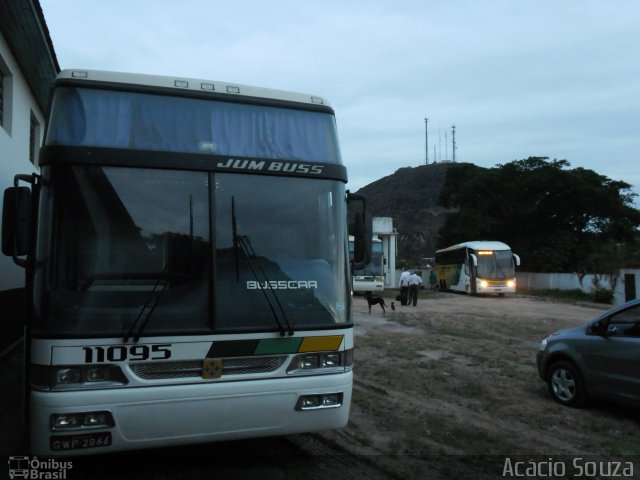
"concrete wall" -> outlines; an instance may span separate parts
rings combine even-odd
[[[640,298],[640,269],[623,269],[619,272],[619,276],[614,291],[614,303],[617,305],[636,298]],[[628,286],[627,283],[628,279],[630,281]],[[629,292],[626,287],[630,287]]]
[[[619,273],[617,277],[613,278],[607,275],[597,274],[587,274],[581,280],[577,273],[540,273],[516,272],[517,282],[519,291],[534,289],[558,289],[562,290],[579,289],[586,293],[590,293],[594,288],[594,281],[598,281],[602,287],[614,290],[614,303],[617,305],[634,298],[640,298],[640,269],[622,269]],[[635,282],[635,288],[632,287]]]
[[[599,281],[601,286],[607,288],[611,288],[611,282],[609,276],[589,274],[585,275],[582,279],[575,273],[539,273],[517,272],[516,276],[517,280],[518,289],[527,290],[534,289],[538,290],[547,289],[569,290],[578,289],[586,293],[590,293],[593,289],[594,281]]]
[[[396,269],[397,234],[393,226],[393,219],[390,217],[373,217],[372,224],[373,235],[381,239],[383,247],[383,252],[386,263],[384,266],[385,272],[385,288],[393,288],[396,283]]]
[[[582,279],[575,273],[540,273],[520,272],[516,273],[518,291],[551,289],[568,290],[578,289],[586,293],[592,293],[594,286],[594,280],[598,281],[601,287],[614,290],[614,304],[618,305],[635,298],[640,298],[640,269],[622,269],[613,281],[609,276],[600,274],[587,274]],[[419,269],[422,273],[423,285],[428,288],[430,268]],[[396,270],[396,277],[398,280],[402,270]],[[399,288],[397,282],[390,288]]]

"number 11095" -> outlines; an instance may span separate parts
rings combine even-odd
[[[101,363],[106,361],[113,362],[125,361],[162,360],[171,358],[171,344],[154,344],[152,345],[128,345],[104,346],[83,347],[85,358],[85,363]]]

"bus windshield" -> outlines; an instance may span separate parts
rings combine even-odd
[[[37,257],[34,333],[85,336],[123,336],[136,321],[145,320],[145,335],[205,333],[228,331],[275,331],[279,328],[264,296],[267,289],[272,303],[279,302],[288,322],[299,328],[321,328],[346,322],[347,286],[344,183],[327,180],[99,166],[60,165],[53,168],[44,166]],[[240,250],[236,240],[240,237],[251,245],[251,253]]]
[[[515,273],[515,269],[512,252],[509,250],[497,250],[495,251],[481,251],[477,252],[478,266],[477,270],[479,278],[495,279],[500,280],[514,277]]]
[[[371,261],[364,268],[352,271],[352,275],[355,277],[373,276],[384,276],[384,254],[381,240],[375,239],[372,242],[372,246]],[[349,248],[350,260],[353,259],[354,242],[351,238],[349,241]]]
[[[383,259],[383,252],[372,252],[371,258],[371,262],[362,269],[352,271],[352,276],[381,276],[384,274]]]

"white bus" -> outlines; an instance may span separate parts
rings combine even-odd
[[[382,240],[377,237],[373,237],[371,244],[371,261],[362,268],[352,270],[352,288],[354,293],[363,293],[368,291],[373,292],[380,292],[384,291],[385,280],[384,265],[385,261],[384,257]],[[350,253],[353,254],[353,237],[350,235]]]
[[[512,252],[509,246],[501,242],[495,241],[473,241],[461,243],[435,252],[437,286],[441,289],[477,294],[491,293],[496,294],[515,293],[516,287],[515,267],[520,264],[520,258]]]
[[[26,328],[29,387],[25,397],[29,413],[31,453],[39,455],[75,455],[331,429],[344,426],[348,420],[352,387],[353,320],[351,310],[348,232],[355,231],[359,263],[366,261],[367,228],[364,199],[345,192],[346,174],[339,151],[333,109],[320,97],[212,81],[93,71],[61,71],[53,86],[47,129],[39,157],[40,173],[18,176],[5,192],[2,250],[26,270],[29,317]]]

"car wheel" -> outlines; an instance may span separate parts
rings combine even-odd
[[[568,406],[577,407],[582,405],[586,399],[586,392],[583,380],[577,368],[572,363],[565,361],[559,361],[550,366],[548,377],[548,384],[549,390],[554,400],[561,404]]]

